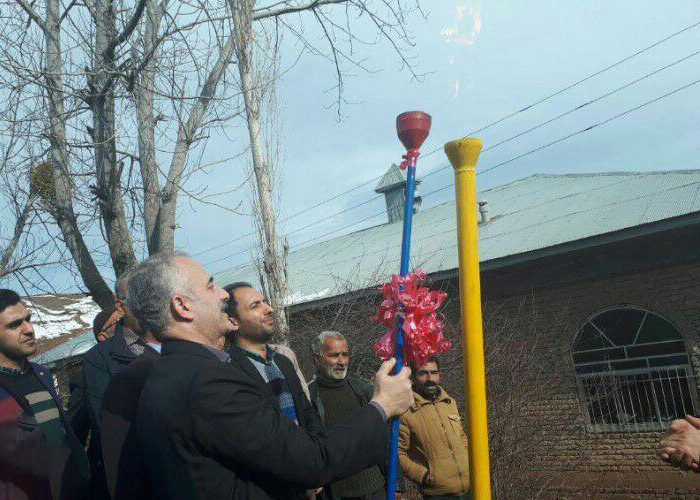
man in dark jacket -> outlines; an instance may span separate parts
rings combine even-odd
[[[106,482],[112,500],[144,500],[150,498],[153,493],[151,484],[145,471],[135,423],[141,393],[155,361],[160,356],[156,351],[148,350],[111,380],[106,389],[101,408],[101,443]]]
[[[90,443],[88,453],[91,460],[92,478],[91,490],[93,500],[108,500],[109,496],[102,457],[100,423],[101,407],[104,394],[110,381],[136,359],[148,351],[155,354],[161,345],[149,334],[143,334],[137,320],[131,313],[126,303],[126,289],[129,277],[128,273],[118,279],[115,287],[116,297],[116,308],[122,312],[122,317],[117,321],[114,335],[92,347],[83,357],[83,376],[85,404],[90,423]]]
[[[232,327],[227,312],[228,294],[216,285],[203,267],[188,257],[156,255],[139,264],[130,278],[128,297],[129,305],[143,327],[163,340],[162,356],[155,362],[142,393],[137,414],[137,430],[146,468],[158,496],[165,500],[294,499],[297,491],[315,487],[355,473],[384,459],[387,435],[386,418],[403,413],[412,403],[408,368],[396,376],[389,375],[393,362],[386,362],[377,374],[375,395],[370,404],[360,409],[339,425],[330,427],[321,433],[311,433],[293,422],[274,400],[274,393],[266,383],[263,387],[244,363],[231,363],[229,354],[222,349],[225,337]]]
[[[55,391],[51,372],[40,365],[29,362],[27,358],[36,352],[36,341],[30,314],[16,292],[0,288],[0,500],[41,500],[78,499],[83,498],[89,478],[89,469],[85,452],[71,428]]]
[[[85,399],[84,376],[81,361],[78,367],[71,376],[69,380],[69,390],[70,396],[66,412],[69,422],[80,442],[84,445],[86,444],[90,429],[90,420]],[[116,307],[109,307],[100,311],[93,320],[93,333],[97,342],[101,342],[113,336],[116,330],[116,325],[121,315]],[[95,450],[94,446],[89,450]],[[90,462],[95,462],[92,458]]]
[[[240,282],[223,287],[229,293],[228,308],[227,312],[231,320],[232,341],[228,350],[232,363],[240,364],[258,384],[261,392],[270,396],[270,403],[274,405],[293,422],[311,432],[319,432],[323,430],[323,425],[318,415],[310,403],[303,389],[302,384],[290,359],[274,350],[268,344],[274,333],[273,309],[262,294],[248,283]],[[308,491],[309,495],[321,493],[321,487]]]
[[[373,388],[362,380],[347,375],[349,363],[349,349],[347,341],[341,333],[333,331],[323,331],[315,338],[312,344],[317,370],[316,378],[308,385],[312,403],[325,425],[333,425],[344,420],[347,416],[366,404],[373,396]],[[374,465],[355,475],[329,485],[326,489],[328,497],[334,500],[356,499],[361,500],[383,500],[385,496],[386,480],[385,481],[386,463],[381,466]],[[397,483],[397,493],[403,490],[404,483],[402,476]]]

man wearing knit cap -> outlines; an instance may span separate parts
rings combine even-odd
[[[349,363],[349,349],[347,341],[341,333],[333,331],[323,331],[314,340],[312,346],[317,369],[315,379],[308,385],[312,403],[326,427],[338,423],[370,401],[373,395],[373,388],[364,381],[347,375]],[[345,479],[336,482],[326,487],[326,495],[329,500],[383,500],[385,496],[385,488],[386,482],[384,473],[380,467],[375,465]],[[403,481],[397,481],[397,496]]]

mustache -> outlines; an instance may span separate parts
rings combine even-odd
[[[428,381],[423,384],[426,387],[433,387],[437,386],[437,383],[432,381]]]

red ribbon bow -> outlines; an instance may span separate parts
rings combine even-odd
[[[403,161],[400,163],[399,168],[404,171],[407,167],[416,166],[416,160],[420,153],[418,149],[412,149],[402,156]]]
[[[407,363],[416,366],[421,366],[434,356],[445,352],[452,345],[442,336],[443,324],[438,318],[436,312],[447,296],[446,292],[432,291],[422,285],[426,278],[425,272],[418,270],[402,278],[398,275],[393,275],[391,281],[379,287],[385,299],[379,307],[377,314],[371,318],[373,322],[385,324],[388,330],[373,347],[376,354],[381,360],[386,360],[394,355],[394,333],[396,329],[397,312],[401,311],[404,318],[402,329],[404,334],[404,357]]]

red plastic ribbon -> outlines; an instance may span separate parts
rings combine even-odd
[[[447,297],[446,293],[439,291],[432,291],[422,285],[426,278],[425,272],[418,270],[402,278],[398,275],[393,275],[391,281],[379,287],[385,299],[379,307],[377,314],[371,318],[373,322],[385,324],[388,330],[373,347],[376,354],[381,360],[386,360],[394,356],[394,333],[396,329],[397,312],[401,311],[404,318],[402,330],[404,334],[404,357],[407,363],[416,366],[421,366],[434,356],[443,353],[451,347],[451,343],[443,338],[443,323],[438,318],[436,311]]]
[[[416,165],[416,159],[420,154],[419,150],[415,149],[407,150],[407,153],[401,156],[403,160],[398,167],[402,170],[404,170],[408,167]]]

